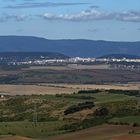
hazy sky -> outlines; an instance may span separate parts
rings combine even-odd
[[[83,39],[104,40],[110,40],[133,41],[140,40],[140,0],[68,0],[9,0],[0,0],[0,35],[23,35],[44,37],[50,39],[62,39],[66,38],[73,39]]]

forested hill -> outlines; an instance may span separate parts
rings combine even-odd
[[[28,36],[0,36],[0,52],[56,52],[64,54],[70,56],[90,57],[95,57],[110,54],[128,54],[139,55],[140,53],[140,42],[122,42],[102,41],[86,40],[82,39],[70,40],[71,39],[61,40],[50,40],[43,38],[34,37]]]
[[[50,52],[0,52],[0,56],[1,60],[15,60],[17,61],[21,60],[25,59],[23,60],[29,59],[27,60],[42,59],[44,58],[49,59],[57,59],[61,58],[59,59],[63,58],[61,59],[69,58],[69,57],[60,53]]]

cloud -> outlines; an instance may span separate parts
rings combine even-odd
[[[41,16],[45,19],[52,20],[57,20],[55,19],[61,20],[76,21],[81,21],[96,20],[110,19],[114,18],[114,13],[103,11],[99,10],[95,8],[92,8],[85,10],[78,13],[66,14],[57,14],[49,13],[45,13]]]
[[[31,15],[23,15],[25,14],[16,15],[2,14],[4,15],[0,16],[0,22],[6,22],[10,20],[19,21],[17,22],[21,21],[24,21],[28,19],[31,19]]]
[[[51,7],[66,6],[80,5],[89,4],[87,3],[60,3],[46,2],[27,2],[23,3],[14,5],[9,5],[6,7],[5,8],[15,9],[28,8],[34,8],[47,7]],[[29,0],[27,1],[31,1],[33,0]],[[23,0],[26,1],[28,0]]]
[[[114,14],[109,12],[101,11],[100,11],[96,9],[87,9],[89,10],[85,10],[78,13],[68,14],[57,14],[49,13],[45,13],[41,16],[45,19],[52,20],[57,20],[55,19],[61,20],[76,21],[81,21],[96,20],[111,19],[114,17]]]
[[[116,19],[121,21],[125,21],[136,22],[140,22],[140,11],[127,11],[125,12],[119,13],[116,15]]]
[[[40,17],[41,19],[48,20],[60,20],[69,21],[78,22],[82,21],[85,22],[90,21],[107,20],[113,20],[125,22],[132,22],[139,23],[140,21],[140,11],[134,11],[134,10],[118,12],[103,10],[101,9],[97,6],[90,6],[88,9],[80,11],[81,12],[73,13],[61,13],[63,14],[52,13],[46,12],[42,14],[32,15],[27,15],[23,14],[19,15],[20,14],[14,15],[4,14],[1,16],[0,17],[0,22],[9,21],[7,20],[23,21],[29,19]],[[50,5],[52,4],[51,2]],[[59,5],[58,3],[57,5]]]
[[[104,20],[114,20],[128,22],[140,22],[140,11],[133,11],[117,12],[113,12],[102,10],[97,7],[93,6],[89,8],[89,9],[81,11],[82,12],[74,13],[59,14],[49,13],[47,12],[41,15],[41,17],[47,20],[58,20],[75,21],[75,22],[82,21],[87,21]]]

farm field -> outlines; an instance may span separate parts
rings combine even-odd
[[[23,83],[57,83],[82,84],[96,84],[113,83],[122,83],[135,82],[139,82],[140,80],[140,73],[136,71],[120,70],[101,69],[81,69],[63,70],[52,70],[41,69],[37,70],[28,70],[21,73],[17,75],[17,77],[16,82]]]
[[[79,65],[75,64],[70,64],[69,63],[68,68],[75,69],[82,69],[83,70],[90,69],[88,70],[93,69],[111,69],[109,63],[108,65],[106,64],[90,65],[86,65],[78,64]]]
[[[67,70],[80,69],[84,70],[89,69],[110,69],[110,65],[104,64],[93,65],[89,65],[75,64],[67,64],[69,65],[61,66],[32,66],[28,68],[23,68],[23,70],[37,70],[41,69],[52,70]]]
[[[121,136],[113,138],[113,140],[139,140],[140,138],[140,136],[138,135],[123,135],[125,136]]]
[[[16,85],[6,84],[4,85],[0,85],[0,92],[2,93],[6,93],[12,95],[30,95],[34,94],[36,95],[45,94],[43,95],[48,94],[54,95],[57,94],[63,94],[65,93],[70,94],[79,90],[74,89],[67,87],[69,88],[58,87],[48,86],[32,85]]]
[[[135,83],[121,84],[112,84],[114,83],[110,84],[62,84],[64,83],[60,84],[49,84],[45,83],[47,84],[44,83],[39,85],[43,85],[53,87],[61,87],[68,88],[79,89],[79,90],[83,89],[87,90],[86,89],[92,90],[93,89],[103,89],[108,90],[106,89],[111,89],[120,90],[118,89],[123,90],[139,90],[140,88],[140,82]]]
[[[30,84],[47,83],[51,83],[56,84],[61,83],[66,84],[64,83],[71,84],[107,84],[120,83],[122,84],[132,82],[140,82],[140,73],[139,71],[131,70],[124,70],[110,69],[108,65],[81,65],[69,64],[71,65],[61,66],[34,66],[28,67],[18,66],[15,68],[11,66],[4,67],[0,67],[0,83],[3,84]]]
[[[74,133],[66,134],[60,136],[56,136],[51,138],[48,138],[48,140],[79,140],[77,139],[84,140],[138,140],[140,139],[140,135],[135,135],[129,134],[127,133],[133,129],[136,131],[140,128],[135,128],[135,129],[130,126],[123,126],[107,125],[102,125],[100,126],[99,126],[91,128],[77,132]]]
[[[25,137],[17,136],[12,136],[8,135],[10,136],[2,136],[1,135],[0,140],[33,140],[33,139]]]
[[[45,139],[46,138],[40,139],[34,139],[25,137],[17,136],[4,136],[0,137],[1,140],[78,140],[76,139],[85,140],[117,140],[138,140],[140,139],[140,135],[136,134],[138,135],[132,134],[128,134],[128,133],[133,130],[136,131],[140,128],[134,128],[130,126],[124,126],[108,125],[101,125],[96,127],[90,128],[76,132],[68,133],[70,134],[65,134],[58,136],[49,137]]]
[[[43,94],[41,95],[49,94],[53,95],[58,94],[71,94],[78,91],[79,90],[92,90],[99,89],[106,90],[110,89],[121,90],[139,90],[140,88],[140,83],[120,84],[105,84],[101,85],[95,84],[48,84],[43,83],[39,84],[35,84],[29,85],[30,84],[25,85],[9,84],[0,84],[0,93],[6,93],[12,95],[28,95],[37,94],[35,95]]]
[[[51,122],[47,121],[49,122],[39,122],[35,127],[34,123],[30,122],[7,122],[0,124],[0,133],[3,135],[14,135],[12,136],[16,135],[26,137],[39,138],[43,138],[53,135],[57,135],[61,134],[65,132],[65,133],[68,131],[62,130],[64,131],[60,130],[59,129],[67,122],[58,121],[60,122],[49,121]]]
[[[126,123],[131,124],[135,123],[136,125],[140,125],[140,116],[125,116],[127,117],[114,118],[108,122],[115,123],[119,123],[117,124],[122,123]]]

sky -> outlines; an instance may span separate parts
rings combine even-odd
[[[32,36],[43,37],[49,39],[84,39],[99,40],[122,41],[140,41],[140,0],[68,0],[9,0],[0,0],[0,35],[13,35],[28,36]]]

